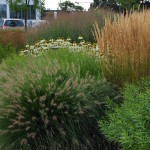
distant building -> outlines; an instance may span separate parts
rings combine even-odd
[[[15,12],[13,12],[11,11],[9,6],[6,1],[7,0],[0,0],[0,19],[3,18],[8,18],[6,19],[13,18],[24,19],[25,16],[23,11],[20,5],[19,11]],[[41,18],[41,14],[38,10],[34,9],[33,5],[33,1],[31,0],[29,4],[28,12],[27,16],[28,20],[40,20]]]
[[[43,11],[45,12],[44,13],[43,18],[47,17],[48,15],[52,15],[54,18],[55,20],[59,14],[64,13],[72,13],[77,11],[70,11],[56,10],[47,9]]]

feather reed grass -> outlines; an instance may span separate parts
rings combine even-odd
[[[116,16],[115,14],[114,18],[114,22],[112,24],[110,18],[105,19],[105,25],[103,29],[101,31],[99,28],[98,23],[95,23],[93,33],[97,40],[99,48],[99,53],[101,54],[103,62],[103,72],[106,78],[110,79],[111,81],[116,83],[122,86],[124,82],[130,82],[135,83],[143,77],[149,76],[150,74],[150,34],[150,10],[144,10],[141,12],[134,12],[131,14],[126,13],[126,16],[123,14]]]
[[[10,44],[18,50],[25,47],[27,41],[24,31],[18,30],[0,30],[0,44],[6,46],[4,45]]]

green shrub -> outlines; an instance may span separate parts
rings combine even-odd
[[[9,44],[5,46],[0,45],[0,61],[1,63],[2,59],[4,59],[8,57],[13,57],[16,53],[16,49]]]
[[[56,59],[51,59],[47,56],[36,57],[32,57],[22,65],[18,64],[10,69],[4,68],[3,69],[0,74],[0,143],[1,149],[8,149],[15,150],[25,146],[31,149],[81,149],[94,149],[98,147],[112,147],[112,145],[107,142],[99,132],[96,124],[98,117],[104,115],[105,109],[105,103],[106,97],[115,98],[118,94],[111,85],[104,80],[97,79],[89,73],[87,73],[83,76],[81,72],[80,62],[78,66],[73,63],[63,62]]]
[[[114,108],[114,104],[113,106],[112,103],[109,103],[109,107],[112,108],[112,107],[115,109],[111,109],[112,111],[107,113],[108,117],[108,120],[100,120],[99,123],[100,129],[103,133],[110,141],[114,141],[120,143],[121,147],[124,149],[142,150],[146,150],[150,149],[150,78],[148,79],[143,81],[141,85],[141,86],[130,85],[126,85],[125,90],[123,93],[124,100],[123,104],[119,107]]]

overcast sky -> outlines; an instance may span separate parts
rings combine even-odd
[[[63,2],[67,0],[45,0],[45,6],[46,8],[50,8],[52,10],[57,10],[58,6],[58,4],[60,1]],[[77,2],[82,2],[78,4],[80,5],[86,9],[86,10],[90,7],[90,3],[83,3],[86,2],[91,2],[92,4],[93,0],[69,0],[74,3]]]

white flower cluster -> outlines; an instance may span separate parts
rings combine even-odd
[[[68,49],[69,51],[80,52],[88,52],[90,54],[96,54],[94,55],[99,56],[98,46],[95,42],[95,44],[91,44],[90,42],[85,42],[81,36],[79,36],[80,43],[78,45],[76,42],[72,43],[70,41],[72,40],[68,37],[66,40],[59,38],[57,40],[51,39],[49,41],[42,39],[44,40],[37,41],[34,45],[28,46],[30,45],[26,45],[26,49],[25,50],[21,50],[20,55],[33,55],[37,56],[41,54],[46,51],[48,51],[54,49],[54,50],[61,49]]]

